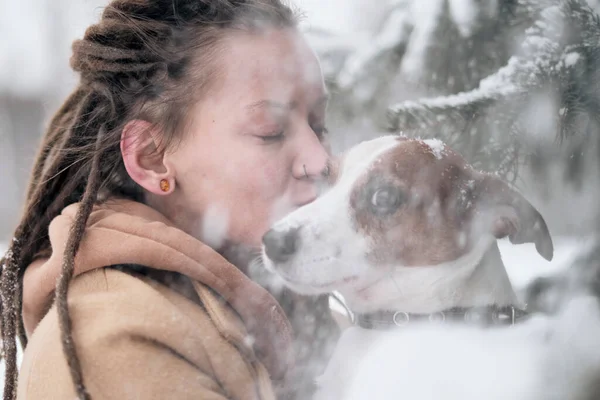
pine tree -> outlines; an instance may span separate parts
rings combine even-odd
[[[581,184],[582,155],[594,148],[599,115],[597,110],[598,36],[600,31],[596,11],[583,0],[484,0],[470,3],[470,18],[456,16],[458,7],[466,3],[455,0],[398,0],[393,3],[381,28],[372,41],[345,55],[335,54],[337,67],[330,69],[328,78],[333,96],[332,111],[347,126],[356,125],[359,117],[363,126],[423,137],[438,137],[459,150],[478,168],[494,171],[509,179],[516,179],[518,166],[527,161],[539,171],[544,171],[545,161],[542,151],[535,142],[536,135],[557,136],[570,151],[562,151],[568,155],[569,178]],[[514,42],[521,42],[516,55]],[[329,55],[322,52],[322,57],[327,60]]]
[[[576,149],[595,144],[600,128],[600,81],[600,19],[591,7],[581,0],[566,0],[557,2],[533,1],[519,4],[520,12],[534,22],[525,32],[525,39],[518,54],[510,58],[505,66],[481,81],[475,89],[457,94],[400,103],[389,108],[388,115],[391,130],[401,130],[420,135],[431,135],[431,132],[461,149],[479,166],[497,170],[504,176],[518,165],[522,138],[536,131],[535,123],[542,123],[544,128],[552,127],[555,132],[545,132],[546,136],[555,134],[561,140],[568,139],[568,145]],[[549,115],[535,115],[536,103],[541,97],[552,98],[554,108]],[[572,177],[576,177],[580,164],[582,151],[572,151],[569,164]]]
[[[482,78],[491,75],[506,64],[514,50],[515,37],[519,37],[531,23],[531,18],[515,0],[488,0],[467,2],[454,0],[398,0],[392,5],[379,31],[372,40],[345,56],[344,62],[339,63],[340,53],[336,54],[338,69],[329,70],[330,89],[333,94],[332,115],[351,129],[359,124],[368,129],[397,129],[400,125],[405,134],[440,137],[463,152],[471,162],[480,167],[484,167],[480,161],[489,160],[489,156],[479,151],[484,135],[475,134],[469,143],[457,141],[455,133],[474,132],[481,128],[471,116],[471,103],[463,109],[440,112],[431,103],[448,96],[477,89]],[[492,138],[484,152],[507,152],[504,141]],[[401,111],[405,106],[408,112],[386,112],[389,104],[417,98],[433,99],[411,103],[399,103]],[[503,170],[512,166],[514,157],[486,167]],[[422,104],[432,108],[430,113],[410,113],[414,107]],[[327,51],[321,51],[321,57],[327,61],[332,58]],[[470,6],[466,15],[459,15],[465,5]],[[476,102],[490,103],[489,99],[476,99]],[[447,126],[447,119],[455,120],[456,124]],[[459,119],[457,113],[466,115]]]

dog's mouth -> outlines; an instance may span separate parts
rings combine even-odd
[[[294,269],[302,270],[306,268],[312,267],[316,264],[328,264],[341,261],[336,255],[322,256],[302,259],[300,258],[294,258],[281,262],[275,262],[268,257],[263,248],[262,255],[263,263],[267,268],[279,274],[284,273],[283,271]]]
[[[293,285],[310,287],[316,289],[326,289],[330,288],[332,289],[342,285],[350,284],[358,281],[359,277],[358,275],[355,275],[339,279],[328,281],[324,283],[304,282],[290,276],[280,271],[275,272],[287,283]]]
[[[372,280],[366,284],[364,284],[359,287],[355,287],[352,291],[352,296],[363,301],[367,301],[371,299],[376,292],[376,288],[381,282],[385,280],[389,276],[382,276],[373,280]]]
[[[338,267],[339,271],[343,271],[342,265],[344,262],[339,257],[340,251],[339,249],[328,255],[308,256],[299,254],[299,255],[283,262],[276,262],[269,258],[263,248],[262,255],[263,265],[282,280],[284,284],[289,286],[292,289],[296,289],[302,291],[307,290],[317,293],[322,293],[329,292],[354,285],[360,282],[362,274],[352,271],[347,275],[338,277],[333,274],[329,274],[319,277],[319,271],[329,270]],[[305,272],[313,271],[315,273],[296,273],[300,271]]]
[[[316,287],[320,288],[324,288],[336,286],[343,284],[349,284],[357,281],[360,278],[357,276],[351,276],[341,279],[342,280],[331,281],[327,283],[323,284],[313,285]]]
[[[367,291],[379,283],[387,277],[383,276],[363,286],[356,290],[355,291],[356,293],[361,294],[365,293]]]

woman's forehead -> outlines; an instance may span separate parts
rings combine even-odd
[[[294,101],[315,101],[323,97],[325,90],[321,68],[316,56],[301,34],[291,29],[274,29],[257,34],[237,33],[228,38],[222,60],[224,84],[227,87],[234,87],[242,93],[257,95],[265,99],[287,103]]]

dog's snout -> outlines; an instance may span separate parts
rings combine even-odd
[[[263,237],[263,243],[265,247],[265,251],[268,257],[275,262],[285,262],[297,251],[299,235],[299,228],[293,228],[283,231],[277,231],[273,229],[269,230]]]

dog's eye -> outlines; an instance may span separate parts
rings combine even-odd
[[[374,211],[378,213],[388,213],[393,212],[399,207],[402,202],[403,198],[402,193],[398,188],[392,187],[387,187],[376,190],[373,194],[371,198],[371,205]]]

